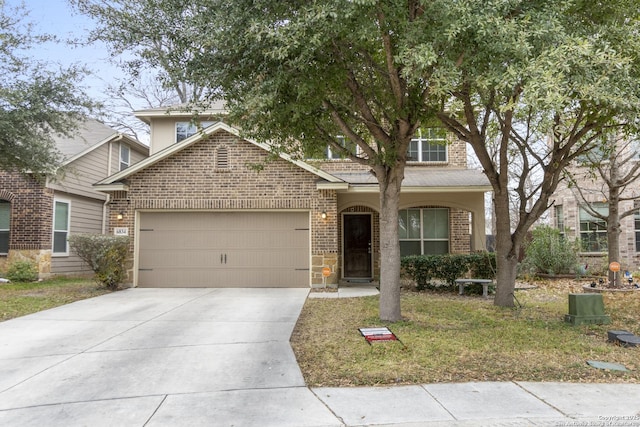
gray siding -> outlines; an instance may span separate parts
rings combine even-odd
[[[48,185],[55,190],[67,193],[75,194],[102,200],[106,200],[106,196],[92,188],[92,185],[108,176],[108,143],[75,160],[64,167],[62,178]]]
[[[103,202],[98,200],[62,193],[56,193],[56,197],[69,200],[71,204],[70,223],[70,234],[85,233],[102,233]],[[87,265],[71,251],[69,256],[52,256],[51,272],[55,274],[77,274],[92,273]]]
[[[138,147],[132,144],[128,144],[127,142],[119,141],[111,141],[110,144],[112,148],[111,153],[111,171],[110,175],[114,174],[120,171],[119,167],[120,165],[120,145],[125,144],[129,146],[130,150],[130,165],[133,165],[147,157],[148,157],[146,153],[142,153],[137,151]]]

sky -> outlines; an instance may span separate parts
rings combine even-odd
[[[34,48],[29,54],[35,59],[65,66],[76,64],[86,65],[95,75],[88,77],[85,81],[86,92],[92,97],[98,99],[103,99],[106,86],[122,73],[118,68],[110,64],[108,51],[103,44],[97,44],[87,47],[78,47],[65,44],[47,43]],[[64,40],[69,39],[84,39],[94,25],[91,19],[75,12],[66,0],[24,0],[24,5],[29,12],[28,21],[34,24],[34,32],[53,34]],[[22,4],[23,0],[5,0],[6,7],[10,8]]]

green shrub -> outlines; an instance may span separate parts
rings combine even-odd
[[[525,242],[525,251],[524,270],[529,270],[530,273],[559,274],[565,274],[574,273],[578,262],[578,255],[579,247],[578,243],[569,241],[561,236],[559,230],[548,226],[538,226],[532,232],[532,237]]]
[[[31,261],[25,260],[19,260],[11,263],[8,267],[6,273],[6,278],[13,282],[33,282],[38,280],[38,270],[35,263]]]
[[[69,237],[69,242],[70,246],[80,258],[86,262],[95,274],[95,279],[109,289],[116,290],[126,275],[126,270],[125,263],[129,249],[129,237],[92,234],[76,234]]]
[[[485,253],[461,254],[425,255],[414,255],[401,258],[401,266],[405,275],[409,277],[416,282],[416,286],[418,290],[423,290],[432,286],[430,281],[437,279],[444,281],[447,286],[455,286],[455,280],[462,277],[485,278],[491,279],[495,278],[496,264],[496,258],[494,253],[483,252]]]
[[[492,252],[476,252],[469,255],[467,255],[469,268],[469,274],[471,278],[489,279],[493,279],[496,277],[497,265],[496,254]]]

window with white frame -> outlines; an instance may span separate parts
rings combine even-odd
[[[422,208],[418,209],[409,209],[399,211],[399,235],[401,256],[428,254],[444,254],[449,253],[449,209],[445,208]]]
[[[340,146],[344,147],[350,152],[354,154],[359,154],[359,147],[354,143],[345,137],[343,136],[337,136],[336,140]],[[346,153],[335,149],[328,145],[325,154],[325,158],[335,160],[347,158]]]
[[[10,218],[11,206],[10,202],[4,200],[0,200],[0,255],[7,255],[9,251],[10,224]]]
[[[195,134],[201,130],[206,128],[216,122],[210,121],[205,121],[197,123],[191,121],[185,122],[176,122],[176,142],[179,142]]]
[[[130,165],[130,147],[127,145],[121,142],[120,147],[120,154],[119,159],[120,157],[119,164],[120,164],[119,169],[121,171],[129,167]]]
[[[556,228],[560,231],[560,235],[564,237],[565,230],[564,221],[563,210],[563,206],[561,205],[555,205],[554,208],[554,212],[556,224]]]
[[[580,235],[582,246],[582,250],[586,252],[607,252],[607,222],[604,220],[595,216],[582,205],[579,210],[580,228]],[[605,203],[593,203],[589,205],[591,209],[601,215],[608,216],[608,205]]]
[[[68,236],[70,228],[70,202],[66,201],[56,200],[54,202],[53,235],[53,255],[68,255]]]
[[[635,233],[635,242],[636,252],[640,252],[640,201],[635,199],[634,203],[634,207],[635,211],[634,215]]]
[[[423,162],[447,162],[447,135],[445,130],[441,128],[427,128],[423,129],[419,129],[415,137],[411,141],[408,149],[407,156],[408,161]]]

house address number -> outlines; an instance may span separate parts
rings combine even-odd
[[[119,236],[128,236],[129,234],[129,228],[127,227],[115,227],[114,230],[114,235]]]

